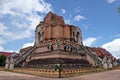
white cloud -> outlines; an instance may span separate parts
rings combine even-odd
[[[0,35],[1,37],[2,33],[4,33],[5,30],[7,30],[7,26],[6,28],[1,22],[0,24]]]
[[[110,4],[116,1],[117,0],[108,0],[106,1]]]
[[[76,11],[73,12],[78,13],[83,10],[84,10],[84,9],[80,7],[76,7],[74,10]]]
[[[62,8],[61,10],[63,14],[67,11],[66,10]]]
[[[67,24],[71,24],[71,20],[69,19],[65,19],[65,23]]]
[[[2,45],[4,43],[14,40],[18,39],[27,38],[31,36],[32,36],[32,33],[31,35],[30,30],[26,29],[28,30],[21,31],[23,32],[17,31],[15,32],[9,31],[9,28],[0,23],[0,37],[1,35],[0,40],[0,44]]]
[[[34,36],[34,30],[37,25],[39,22],[39,21],[43,19],[43,15],[47,13],[48,11],[52,11],[52,7],[51,4],[48,3],[43,0],[0,0],[0,45],[2,45],[10,41],[12,41],[18,39],[29,38],[33,36]],[[4,20],[9,20],[7,21],[2,21]]]
[[[4,49],[4,48],[0,46],[0,51],[3,51]]]
[[[16,27],[20,29],[23,28],[27,28],[27,24],[25,23],[21,23],[17,21],[13,21],[11,24],[16,26]]]
[[[25,43],[23,46],[23,48],[31,46],[35,45],[34,44],[34,42],[30,43]]]
[[[27,13],[25,14],[31,13],[35,11],[39,11],[43,13],[45,13],[51,10],[51,4],[46,3],[44,0],[5,0],[1,1],[1,3],[2,4],[0,9],[3,11],[0,11],[0,13],[4,14],[19,15],[20,12],[21,13]],[[15,13],[18,12],[19,12],[19,13]]]
[[[0,47],[0,51],[9,52],[14,52],[18,53],[20,51],[18,50],[11,50],[13,49],[9,50],[5,50],[1,45]]]
[[[64,19],[65,23],[67,24],[71,24],[71,26],[73,22],[72,21],[72,16],[73,15],[69,14],[69,17]]]
[[[15,50],[9,49],[11,50],[5,50],[1,45],[0,47],[0,51],[9,52],[14,52],[19,53],[19,50]]]
[[[86,46],[90,46],[98,39],[96,38],[90,37],[85,40],[83,40],[83,44]]]
[[[7,33],[6,30],[7,30],[7,27],[5,27],[3,24],[0,23],[0,45],[2,45],[6,43],[5,36],[4,35],[6,35]],[[4,37],[3,36],[4,36]]]
[[[85,17],[80,15],[76,15],[74,18],[75,21],[79,21],[83,19],[85,19]]]
[[[101,46],[113,54],[113,56],[117,57],[115,58],[120,58],[120,38],[116,39],[115,39],[112,41],[104,44]]]
[[[84,29],[88,29],[88,27],[92,24],[85,23],[87,24],[83,24],[81,25]]]
[[[0,37],[0,45],[2,45],[6,43],[6,41]]]

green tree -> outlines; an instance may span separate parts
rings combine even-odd
[[[59,73],[59,78],[61,78],[61,73],[63,70],[63,69],[65,66],[63,61],[59,62],[61,63],[55,65],[55,71],[58,71]]]
[[[5,64],[6,56],[2,55],[0,55],[0,66],[4,66]]]
[[[120,8],[119,6],[118,11],[120,14]]]

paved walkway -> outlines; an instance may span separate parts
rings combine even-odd
[[[64,78],[60,78],[62,79],[57,78],[53,78],[43,77],[31,75],[24,74],[14,73],[10,72],[0,71],[0,80],[120,80],[120,70],[114,70],[112,71],[103,72],[99,73],[95,73],[87,75],[75,76],[76,77]]]

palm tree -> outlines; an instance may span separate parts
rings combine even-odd
[[[59,73],[59,78],[61,78],[61,73],[63,70],[63,69],[65,66],[63,61],[60,61],[60,63],[55,65],[55,71],[58,71]]]

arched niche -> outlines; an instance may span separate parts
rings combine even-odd
[[[82,36],[80,28],[76,27],[74,31],[73,30],[74,41],[81,45],[82,45]]]
[[[43,36],[44,32],[42,27],[40,26],[39,32],[38,33],[39,41],[43,41]]]
[[[44,31],[42,27],[43,26],[39,26],[36,28],[35,35],[35,40],[36,44],[39,44],[42,40],[43,42],[44,36]]]

